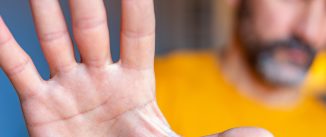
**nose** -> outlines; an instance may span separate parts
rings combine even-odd
[[[304,40],[317,49],[320,48],[323,38],[322,38],[325,33],[324,32],[324,27],[326,27],[324,22],[324,16],[325,6],[324,8],[325,3],[319,3],[325,1],[315,0],[315,1],[311,1],[311,3],[307,4],[297,23],[296,30],[296,35]]]

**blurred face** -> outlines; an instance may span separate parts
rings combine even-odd
[[[300,84],[305,77],[315,57],[316,53],[322,49],[326,44],[326,0],[243,0],[239,2],[238,16],[239,22],[237,31],[244,52],[250,64],[261,78],[271,84],[279,86],[294,86]]]

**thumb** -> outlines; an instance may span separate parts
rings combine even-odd
[[[273,137],[272,133],[266,130],[261,128],[247,127],[242,127],[240,128],[236,128],[228,130],[222,133],[220,133],[213,135],[205,136],[208,137]]]

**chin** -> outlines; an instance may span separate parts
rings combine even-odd
[[[256,67],[256,70],[259,75],[262,79],[263,80],[269,84],[278,87],[293,87],[300,86],[303,82],[304,81],[308,71],[308,69],[299,66],[295,66],[291,64],[285,63],[278,63],[274,61],[270,60],[265,60],[263,61],[258,63]]]

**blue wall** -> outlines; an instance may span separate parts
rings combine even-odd
[[[0,0],[0,14],[3,18],[18,42],[32,58],[36,66],[44,79],[48,79],[49,73],[48,66],[41,51],[34,28],[34,27],[28,0]],[[0,137],[24,137],[28,136],[27,130],[26,128],[18,99],[14,89],[2,70],[0,70]],[[120,4],[120,0],[111,0],[109,8],[109,16],[111,39],[111,49],[113,56],[114,60],[117,60],[119,56],[119,33],[120,25],[119,27]],[[69,24],[70,24],[69,17],[67,0],[61,0],[63,9],[64,9]]]

